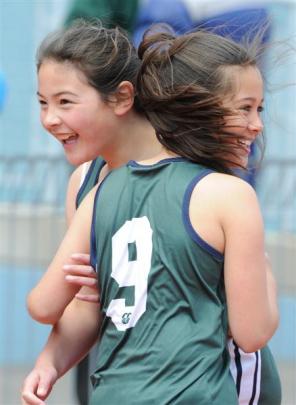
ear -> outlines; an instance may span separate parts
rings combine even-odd
[[[114,113],[119,116],[121,116],[125,114],[129,111],[130,111],[133,106],[134,100],[134,88],[131,82],[127,81],[122,81],[117,88],[116,94],[114,96],[115,99],[113,109],[114,107]]]

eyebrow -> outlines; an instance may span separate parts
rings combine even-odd
[[[53,95],[54,97],[58,97],[62,95],[69,95],[77,97],[77,94],[75,94],[69,91],[62,91],[60,92],[59,92]],[[37,96],[42,97],[43,97],[42,94],[37,91]]]
[[[237,102],[248,101],[256,101],[256,98],[252,97],[245,97],[243,98],[242,98],[236,101],[239,101]],[[262,97],[261,103],[265,102],[264,101],[264,100]]]

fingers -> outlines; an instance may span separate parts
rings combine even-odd
[[[45,402],[39,398],[34,394],[30,392],[23,392],[22,397],[22,405],[45,405]]]
[[[77,276],[84,276],[90,278],[97,278],[97,276],[95,272],[91,266],[87,265],[68,264],[64,264],[66,265],[63,265],[63,271],[67,274]]]
[[[46,399],[50,393],[55,380],[52,373],[48,373],[38,372],[33,371],[26,379],[22,391],[22,405],[45,405],[44,399]]]
[[[78,293],[74,296],[81,301],[93,303],[99,303],[99,294],[84,294]]]
[[[79,253],[75,253],[71,255],[71,259],[77,263],[77,264],[90,265],[90,255],[88,254]]]
[[[85,294],[80,292],[76,294],[76,298],[80,300],[93,303],[99,303],[99,298],[97,280],[97,274],[89,264],[89,260],[90,256],[86,254],[75,254],[70,257],[73,261],[75,258],[75,264],[66,264],[63,266],[63,270],[65,273],[65,279],[68,283],[82,287],[88,287],[95,291],[95,294]]]
[[[51,391],[53,386],[57,379],[57,371],[52,367],[36,367],[27,377],[24,382],[22,390],[22,405],[45,405],[44,400],[47,398]]]
[[[65,278],[68,283],[76,285],[83,287],[85,286],[86,287],[97,288],[97,282],[96,278],[87,277],[83,277],[70,275],[66,275]]]

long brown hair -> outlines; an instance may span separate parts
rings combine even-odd
[[[224,120],[226,116],[233,115],[233,111],[223,107],[223,97],[228,96],[234,91],[234,83],[232,79],[233,67],[242,67],[257,66],[257,58],[260,50],[258,39],[248,46],[239,45],[231,40],[206,31],[199,31],[176,37],[168,25],[156,25],[147,31],[138,50],[142,63],[137,82],[137,94],[149,120],[155,129],[158,139],[167,149],[196,162],[226,173],[230,173],[236,159],[239,147],[236,136],[227,130]]]
[[[140,66],[140,62],[137,53],[126,32],[118,27],[109,29],[104,27],[99,19],[93,19],[89,21],[78,19],[73,22],[69,27],[64,27],[48,35],[42,42],[37,51],[37,71],[45,60],[52,60],[61,63],[69,63],[84,74],[89,84],[97,90],[105,101],[108,101],[109,96],[116,93],[119,84],[123,81],[129,81],[135,86],[137,74]],[[142,110],[136,102],[134,103],[136,110],[140,111]]]

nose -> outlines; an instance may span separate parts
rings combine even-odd
[[[41,120],[44,127],[48,130],[49,130],[57,126],[61,123],[61,120],[59,116],[54,109],[47,108],[47,110],[41,112]]]
[[[248,129],[256,135],[256,136],[260,134],[262,131],[264,127],[263,122],[259,114],[258,115],[248,122]]]

